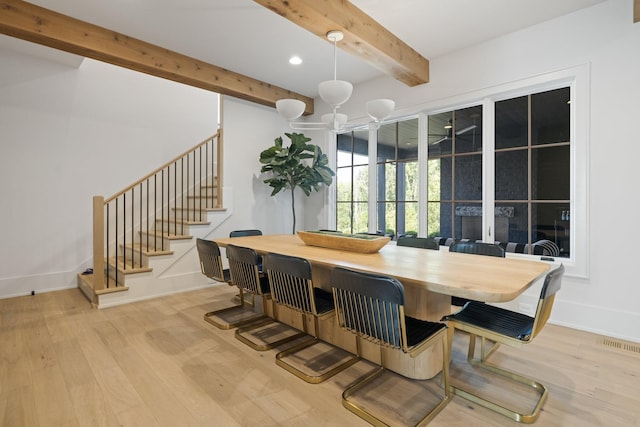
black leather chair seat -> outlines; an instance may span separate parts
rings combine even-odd
[[[534,319],[529,316],[487,304],[475,302],[470,302],[459,312],[451,315],[447,317],[448,321],[452,319],[474,325],[503,335],[522,340],[528,340],[532,331]]]
[[[426,321],[405,316],[405,320],[407,343],[408,347],[412,347],[425,340],[440,330],[445,328],[445,324]]]

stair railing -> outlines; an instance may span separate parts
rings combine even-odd
[[[121,275],[128,269],[134,269],[143,265],[143,251],[155,252],[168,250],[167,236],[178,236],[184,233],[185,221],[206,221],[208,210],[223,208],[222,191],[222,129],[217,133],[110,197],[93,196],[93,233],[94,293],[113,287],[122,286]]]

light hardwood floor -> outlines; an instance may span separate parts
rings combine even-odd
[[[204,313],[230,304],[235,289],[222,285],[205,289],[102,310],[92,309],[78,289],[0,300],[0,426],[15,426],[347,426],[369,425],[341,406],[341,391],[353,380],[373,367],[369,362],[359,362],[321,385],[307,384],[277,366],[274,361],[276,350],[257,353],[233,337],[234,332],[218,330],[203,320]],[[490,361],[531,375],[550,387],[550,395],[536,426],[640,426],[640,356],[635,345],[626,350],[602,344],[599,336],[549,324],[534,343],[517,349],[502,346]],[[430,425],[436,426],[509,426],[518,424],[455,396]],[[485,380],[471,376],[460,361],[464,360],[466,336],[456,337],[452,370],[455,380],[481,384]],[[503,388],[505,397],[514,394]],[[502,387],[491,381],[490,386]]]

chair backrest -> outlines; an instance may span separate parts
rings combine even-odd
[[[409,236],[405,236],[397,238],[397,246],[403,246],[435,250],[439,250],[439,245],[434,239],[430,238],[413,237]]]
[[[268,275],[271,288],[272,297],[276,303],[283,305],[299,312],[310,314],[317,315],[314,301],[311,265],[306,259],[273,253],[269,253],[264,257],[263,266]]]
[[[249,229],[245,230],[235,230],[230,232],[229,236],[230,238],[248,236],[252,236],[263,235],[262,231],[257,229]]]
[[[359,272],[337,267],[331,273],[331,283],[338,323],[342,327],[365,339],[389,347],[406,350],[407,346],[404,318],[404,289],[401,283],[394,278],[368,273]]]
[[[202,274],[217,281],[225,282],[224,270],[222,262],[222,258],[219,247],[214,241],[197,238],[196,243]]]
[[[563,263],[560,266],[550,271],[545,277],[535,315],[531,339],[539,333],[546,324],[550,316],[553,305],[555,299],[555,295],[561,287],[561,285],[565,269]]]
[[[452,244],[449,248],[449,252],[454,252],[481,255],[499,257],[505,257],[505,252],[503,248],[497,245],[488,243],[472,242],[459,242]]]
[[[255,294],[262,295],[261,283],[259,269],[259,256],[253,249],[234,245],[227,245],[226,250],[227,257],[229,261],[229,268],[231,279],[231,283],[239,287],[244,291]]]

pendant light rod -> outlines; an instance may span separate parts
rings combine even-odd
[[[341,31],[337,30],[333,30],[328,32],[326,36],[329,41],[333,42],[334,48],[334,80],[337,80],[337,42],[342,40],[344,36],[344,35]]]

